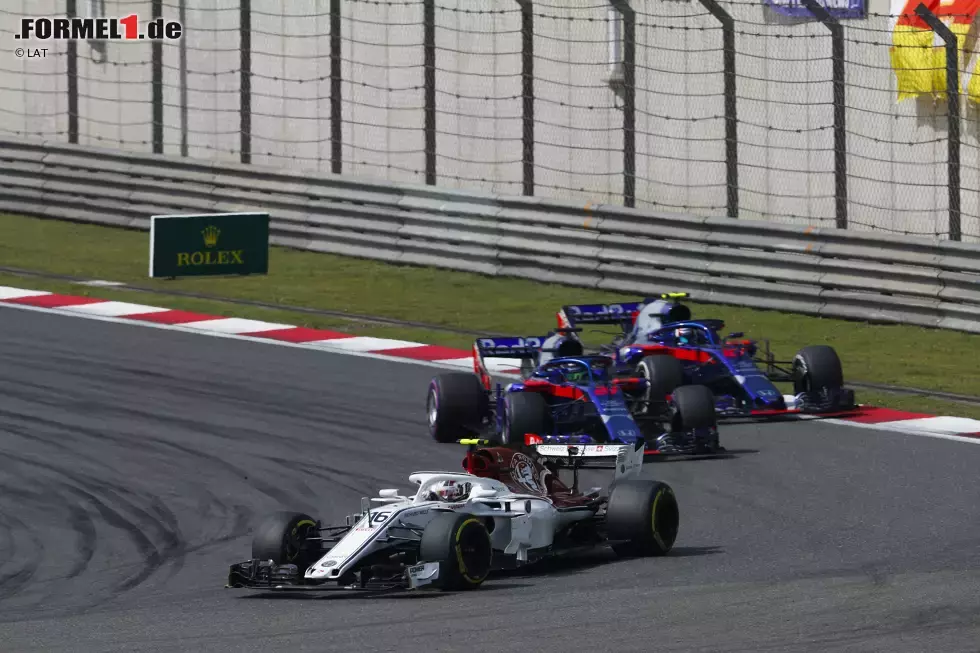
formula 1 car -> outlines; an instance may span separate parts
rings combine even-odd
[[[648,380],[633,375],[614,375],[615,359],[605,355],[583,355],[580,342],[567,338],[568,330],[546,336],[529,338],[506,337],[478,339],[474,345],[474,373],[442,373],[431,380],[427,395],[427,411],[430,434],[437,442],[452,442],[461,435],[488,436],[503,446],[520,446],[530,443],[562,444],[570,437],[581,442],[632,444],[642,439],[649,444],[648,455],[712,455],[725,450],[720,446],[714,400],[708,387],[679,384],[657,399],[659,410],[645,409],[649,397]],[[495,386],[484,361],[491,357],[519,358],[522,362],[522,381]]]
[[[631,372],[647,381],[646,397],[648,410],[658,410],[659,399],[684,383],[702,384],[712,390],[719,416],[774,415],[799,412],[810,413],[844,412],[856,408],[853,390],[844,387],[841,361],[833,348],[825,345],[807,346],[798,351],[792,361],[777,362],[766,340],[764,353],[760,358],[757,341],[743,339],[744,333],[731,333],[726,337],[719,335],[726,325],[719,319],[692,319],[690,308],[679,302],[687,293],[667,293],[656,299],[609,305],[566,305],[557,313],[559,329],[564,339],[558,346],[577,338],[582,325],[617,325],[623,332],[601,349],[614,358],[621,373]],[[783,395],[775,385],[776,381],[793,383],[793,395]]]
[[[643,461],[643,445],[617,445],[614,486],[609,493],[598,487],[583,493],[577,489],[577,472],[571,488],[559,478],[558,458],[528,454],[501,447],[476,447],[489,441],[460,440],[471,447],[464,461],[465,472],[415,472],[408,477],[418,487],[413,496],[403,496],[395,489],[382,489],[376,499],[363,498],[361,512],[348,517],[345,526],[325,526],[305,513],[282,513],[271,516],[254,533],[251,559],[231,565],[226,586],[259,590],[323,591],[340,589],[384,592],[429,587],[446,590],[464,590],[478,588],[493,570],[510,569],[606,544],[621,556],[663,556],[672,549],[679,527],[679,507],[671,487],[658,481],[636,479]],[[566,468],[586,467],[596,445],[577,446],[563,458]]]

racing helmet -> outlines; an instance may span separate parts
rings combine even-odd
[[[587,381],[589,377],[589,369],[579,364],[569,364],[563,368],[563,377],[566,382],[578,384]]]
[[[469,482],[462,482],[454,480],[446,480],[433,485],[430,490],[430,499],[451,503],[466,500],[469,495],[473,485]]]
[[[674,333],[677,344],[686,345],[691,345],[695,344],[695,336],[694,329],[689,327],[676,328]]]

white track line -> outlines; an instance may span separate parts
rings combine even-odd
[[[0,301],[5,301],[29,297],[50,295],[54,293],[46,291],[24,290],[15,288],[0,286]]]
[[[173,310],[158,307],[115,301],[108,301],[104,302],[63,307],[65,310],[73,312],[106,316],[111,317],[120,317],[128,315],[135,315],[151,313],[167,312]]]
[[[294,325],[275,323],[239,318],[219,318],[185,323],[179,325],[187,329],[206,331],[228,334],[255,333],[259,332],[295,328]]]
[[[914,420],[888,422],[884,422],[869,424],[836,419],[827,419],[820,421],[834,424],[886,432],[893,432],[901,435],[905,435],[917,437],[924,437],[948,440],[976,445],[980,444],[980,438],[974,438],[963,436],[920,430],[909,430],[904,427],[906,423]]]
[[[354,352],[382,351],[389,349],[398,349],[425,346],[421,343],[364,336],[356,336],[347,338],[310,342],[318,347],[324,346],[333,349]]]

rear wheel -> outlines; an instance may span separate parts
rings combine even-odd
[[[478,588],[486,579],[491,569],[492,561],[492,547],[489,533],[482,520],[471,515],[455,513],[440,513],[427,524],[422,534],[419,551],[419,562],[439,562],[439,574],[433,585],[439,589],[452,591]]]
[[[648,414],[661,414],[666,407],[666,397],[684,383],[684,368],[682,362],[668,355],[654,355],[643,358],[637,366],[636,371],[638,376],[647,380],[648,386],[643,395],[644,405],[644,411]]]
[[[793,374],[794,394],[817,395],[823,390],[835,391],[843,387],[843,374],[841,362],[836,352],[832,347],[825,345],[806,346],[796,354],[793,363]]]
[[[550,408],[545,398],[540,394],[529,392],[506,393],[504,400],[504,411],[502,428],[499,438],[501,444],[509,446],[523,446],[526,433],[542,434],[549,434],[552,429]]]
[[[620,556],[664,556],[672,549],[679,530],[679,508],[673,491],[666,483],[650,480],[618,481],[611,494],[608,503],[606,517],[607,533],[614,551]]]
[[[304,513],[279,512],[266,518],[254,531],[252,545],[252,558],[265,561],[270,560],[277,564],[296,564],[301,574],[308,565],[314,563],[319,549],[319,541],[309,539],[319,536],[316,520]]]
[[[701,385],[680,386],[673,391],[670,411],[671,431],[678,432],[715,427],[717,426],[717,419],[714,395],[708,387]]]
[[[468,373],[448,373],[438,375],[430,381],[427,396],[427,418],[430,434],[439,443],[452,443],[461,437],[479,434],[482,430],[484,418],[488,412],[489,401],[485,390],[476,376]]]

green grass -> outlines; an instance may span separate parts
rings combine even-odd
[[[433,330],[383,326],[290,311],[288,306],[318,308],[415,321],[455,328],[521,335],[542,334],[555,325],[554,310],[566,303],[624,301],[635,296],[428,268],[399,266],[332,255],[271,248],[269,276],[164,280],[148,279],[148,233],[13,216],[0,216],[0,265],[88,279],[119,281],[154,289],[199,293],[225,298],[259,301],[283,306],[282,311],[234,305],[222,301],[157,296],[116,289],[94,288],[33,277],[0,277],[2,284],[162,305],[189,310],[343,330],[353,333],[468,347],[473,337]],[[830,344],[840,353],[848,379],[980,395],[980,336],[907,326],[881,325],[690,302],[695,316],[724,318],[730,331],[744,331],[748,337],[769,338],[777,357],[788,360],[801,345]],[[914,397],[875,393],[881,404],[917,410]],[[585,334],[591,343],[608,339],[608,334]],[[967,406],[943,403],[963,412]]]

